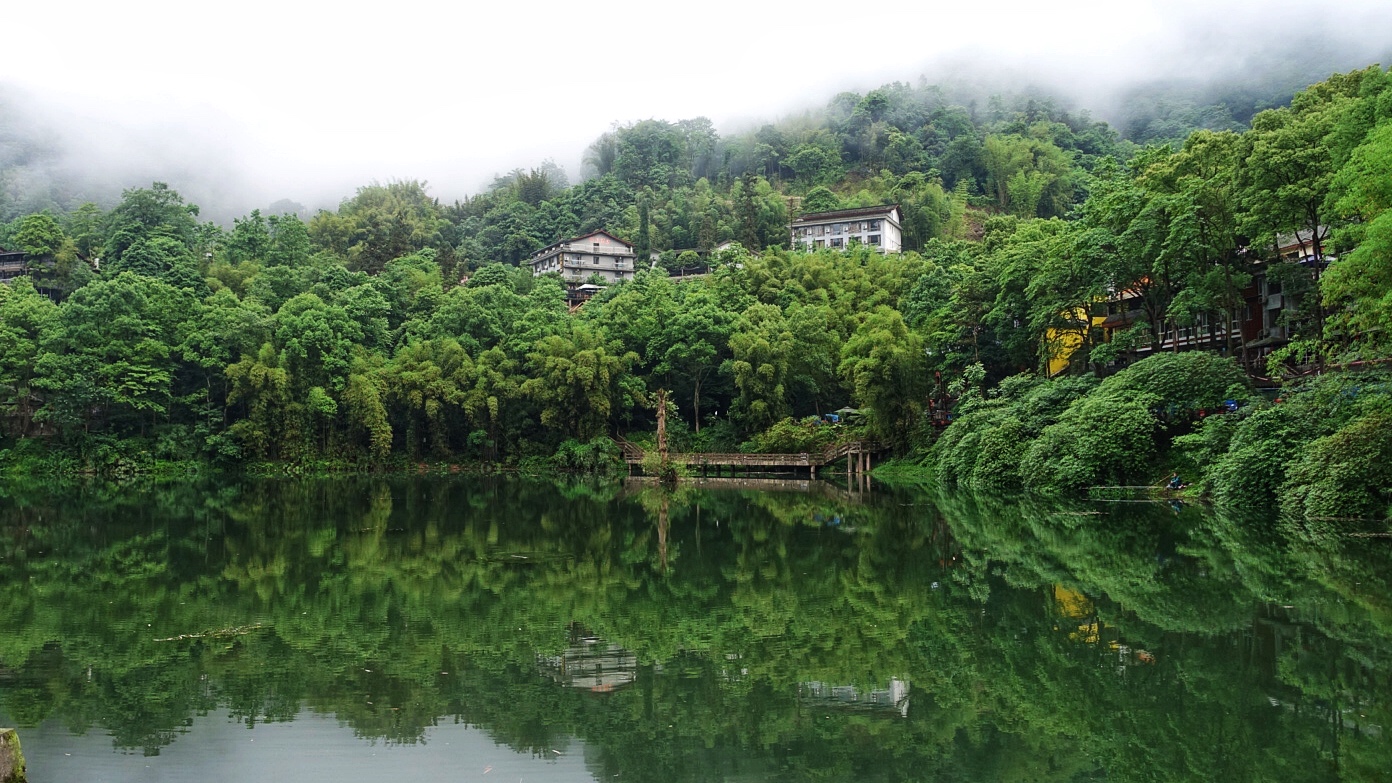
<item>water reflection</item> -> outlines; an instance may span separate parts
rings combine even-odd
[[[617,645],[608,643],[586,632],[578,626],[572,626],[570,644],[559,655],[539,656],[540,669],[554,681],[565,687],[582,689],[597,693],[607,693],[632,684],[637,680],[638,660],[634,654]]]
[[[814,706],[822,705],[853,709],[876,710],[891,710],[898,713],[903,717],[908,717],[909,703],[909,686],[907,682],[897,679],[891,679],[887,687],[866,692],[850,685],[832,685],[827,683],[815,682],[804,683],[799,685],[799,697],[807,704]]]
[[[1340,531],[1146,504],[1067,504],[807,485],[766,492],[715,483],[668,492],[644,483],[570,484],[451,477],[159,486],[135,492],[83,485],[57,492],[9,486],[0,500],[0,719],[75,735],[107,733],[116,750],[154,755],[213,742],[208,716],[224,716],[260,736],[265,728],[332,717],[345,754],[364,743],[412,749],[449,723],[473,727],[521,755],[544,760],[580,747],[589,776],[645,780],[1207,780],[1378,780],[1392,764],[1389,742],[1389,552],[1386,542]],[[57,739],[30,751],[31,770],[59,767]],[[217,756],[180,752],[187,765],[222,763]]]

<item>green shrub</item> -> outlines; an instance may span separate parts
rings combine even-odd
[[[1295,406],[1278,405],[1259,410],[1242,420],[1234,429],[1227,452],[1217,458],[1205,475],[1205,482],[1218,502],[1227,505],[1241,506],[1269,504],[1274,502],[1277,489],[1284,481],[1286,466],[1298,450],[1312,435],[1310,423],[1305,420],[1304,412]]]
[[[1032,435],[1020,421],[1007,415],[993,428],[982,433],[978,439],[979,447],[970,473],[971,485],[978,488],[1018,488],[1022,483],[1019,467]]]
[[[1069,405],[1097,386],[1096,380],[1090,376],[1061,378],[1052,380],[1032,375],[1022,374],[1005,379],[988,397],[974,399],[939,438],[930,452],[928,460],[939,482],[949,486],[958,485],[1000,489],[1020,487],[1019,462],[1030,442],[1039,436],[1046,427],[1056,422]]]
[[[969,485],[974,470],[982,435],[994,427],[999,418],[996,411],[978,411],[966,415],[954,421],[940,437],[930,452],[929,460],[933,473],[939,482],[945,486]]]
[[[739,440],[735,426],[727,419],[722,419],[703,427],[699,433],[693,432],[684,425],[679,429],[674,429],[669,422],[668,433],[671,450],[679,452],[706,452],[731,453],[739,450]]]
[[[623,464],[622,453],[617,443],[607,436],[599,435],[587,442],[569,439],[561,443],[551,461],[554,466],[561,469],[585,472],[598,472],[615,469]]]
[[[1133,483],[1144,478],[1147,466],[1157,453],[1155,434],[1159,424],[1151,412],[1158,399],[1148,394],[1103,394],[1099,391],[1072,404],[1056,423],[1045,428],[1041,436],[1030,445],[1020,465],[1020,471],[1026,488],[1045,494],[1057,494],[1081,490],[1092,485]]]
[[[1226,399],[1246,399],[1250,394],[1250,385],[1245,374],[1233,360],[1202,351],[1191,351],[1182,353],[1163,353],[1150,356],[1104,380],[1097,390],[1098,394],[1108,395],[1126,392],[1154,395],[1157,399],[1157,406],[1165,417],[1172,417],[1201,409],[1219,408]]]
[[[1174,438],[1170,456],[1171,467],[1200,488],[1203,492],[1213,490],[1207,479],[1214,466],[1219,463],[1230,450],[1235,435],[1244,418],[1239,415],[1208,416],[1200,421],[1193,432]]]
[[[1257,407],[1239,419],[1232,431],[1226,452],[1214,459],[1205,474],[1204,482],[1220,504],[1235,506],[1269,505],[1277,501],[1278,492],[1287,482],[1287,474],[1313,447],[1313,441],[1333,435],[1350,422],[1386,411],[1392,411],[1392,375],[1384,372],[1334,373],[1308,380],[1283,392],[1279,402]],[[1325,495],[1316,505],[1328,509],[1332,501]],[[1305,502],[1296,503],[1294,483],[1289,493],[1292,504],[1304,507]],[[1330,491],[1331,485],[1323,485],[1322,493]]]
[[[1392,412],[1383,410],[1357,419],[1332,434],[1312,441],[1286,470],[1287,479],[1279,494],[1282,511],[1313,518],[1352,517],[1388,519],[1392,494]]]
[[[1086,395],[1074,398],[1055,423],[1048,424],[1027,450],[1019,468],[1026,487],[1040,493],[1057,494],[1099,485],[1129,485],[1149,483],[1151,469],[1170,444],[1161,436],[1161,422],[1187,426],[1197,410],[1220,408],[1225,400],[1236,397],[1245,400],[1252,394],[1244,372],[1232,360],[1202,352],[1153,355],[1102,381],[1094,390],[1074,390]],[[1046,420],[1043,413],[1035,413],[1035,419]]]
[[[799,421],[788,417],[776,423],[763,432],[757,434],[741,446],[741,451],[752,453],[816,453],[824,450],[836,442],[839,437],[847,433],[846,428],[827,424],[813,417]]]

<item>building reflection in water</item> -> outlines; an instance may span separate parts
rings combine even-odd
[[[558,655],[538,655],[538,665],[544,673],[562,686],[598,692],[611,692],[633,683],[636,679],[638,663],[634,654],[617,645],[608,643],[590,633],[578,624],[571,624],[569,646]]]
[[[909,685],[907,681],[895,678],[890,680],[887,688],[873,690],[866,692],[849,685],[835,685],[819,682],[807,682],[799,685],[798,691],[799,699],[805,702],[845,708],[879,711],[894,711],[907,718],[909,706]]]

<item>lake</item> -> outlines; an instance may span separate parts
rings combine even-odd
[[[459,475],[311,480],[232,480],[134,488],[90,484],[0,487],[0,725],[18,725],[32,781],[379,781],[389,778],[462,781],[1202,781],[1374,781],[1392,776],[1392,542],[1346,526],[1236,517],[1181,503],[1043,502],[792,481],[759,488],[732,479],[664,490],[634,481],[548,481]]]

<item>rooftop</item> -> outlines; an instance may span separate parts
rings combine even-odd
[[[880,217],[901,208],[896,203],[876,206],[805,214],[800,216],[793,221],[793,225],[806,222],[821,222],[834,220],[851,219],[866,217]]]
[[[554,243],[533,253],[531,257],[536,258],[563,246],[601,235],[605,236],[614,241],[632,249],[632,244],[609,233],[603,230],[596,230],[579,236],[561,240]]]

